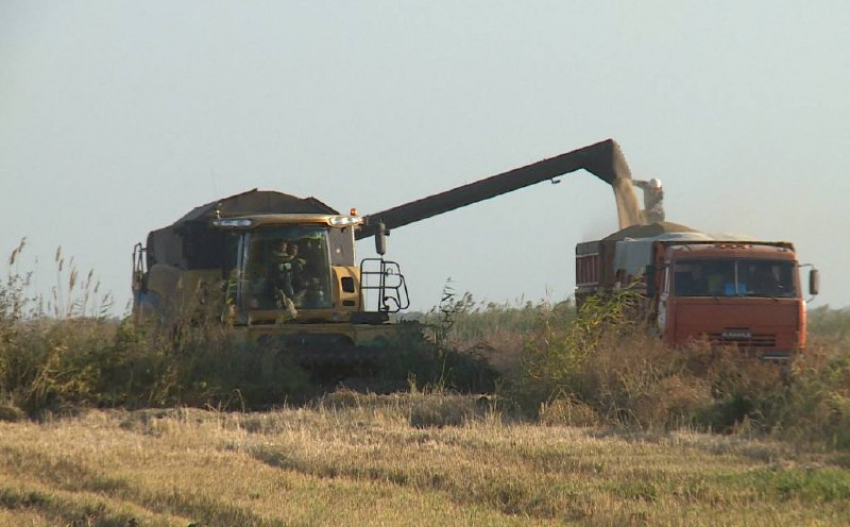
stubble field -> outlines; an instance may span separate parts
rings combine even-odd
[[[200,409],[144,410],[88,410],[75,417],[0,423],[0,525],[161,525],[256,526],[304,525],[847,525],[850,521],[850,456],[842,452],[807,453],[781,441],[697,433],[692,431],[650,432],[513,423],[503,418],[496,398],[433,393],[413,393],[379,396],[344,391],[332,394],[309,406],[258,413],[227,413]]]

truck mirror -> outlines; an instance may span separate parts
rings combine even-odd
[[[817,295],[819,292],[819,281],[820,283],[819,275],[819,271],[816,269],[811,269],[809,273],[809,295]]]
[[[650,298],[656,295],[655,280],[655,265],[647,265],[645,269],[645,276],[647,296]]]
[[[375,235],[375,243],[376,251],[379,255],[383,256],[386,252],[386,228],[384,223],[378,223]]]

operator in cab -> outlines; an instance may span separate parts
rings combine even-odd
[[[278,250],[272,252],[273,272],[275,277],[274,284],[276,292],[276,300],[279,304],[279,308],[286,309],[294,319],[297,315],[296,304],[300,301],[299,291],[303,286],[301,282],[301,275],[306,261],[298,256],[298,245],[293,241],[281,240]]]

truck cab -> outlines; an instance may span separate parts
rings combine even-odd
[[[795,252],[791,243],[718,241],[697,243],[659,243],[655,249],[662,264],[655,312],[658,329],[668,343],[681,344],[697,338],[707,338],[712,344],[739,347],[766,359],[788,359],[806,344],[806,306],[803,298]]]
[[[637,314],[669,345],[683,345],[695,340],[705,339],[717,346],[732,346],[765,359],[787,360],[806,345],[806,307],[799,275],[799,264],[792,244],[787,242],[767,242],[741,236],[709,235],[679,224],[658,221],[654,224],[630,226],[602,240],[581,243],[576,246],[576,301],[580,306],[589,295],[606,295],[619,288],[633,287],[642,300]],[[813,268],[809,280],[809,293],[817,295],[818,273]]]

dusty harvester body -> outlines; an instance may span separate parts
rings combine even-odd
[[[354,232],[364,221],[358,216],[341,214],[313,197],[304,199],[278,192],[253,190],[197,207],[171,225],[151,232],[144,248],[139,243],[134,252],[134,313],[137,320],[154,318],[167,323],[219,319],[244,329],[250,340],[268,340],[306,349],[318,344],[324,355],[338,356],[382,345],[412,331],[409,325],[389,324],[389,313],[408,307],[405,281],[397,264],[382,258],[355,261]],[[373,290],[380,301],[372,310],[367,308],[364,293]]]

